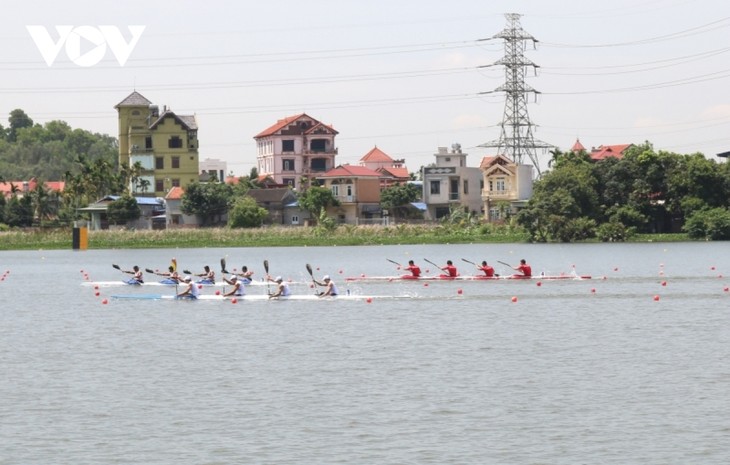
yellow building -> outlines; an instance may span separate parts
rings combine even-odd
[[[118,111],[119,133],[119,165],[132,167],[138,162],[142,169],[141,174],[136,181],[131,183],[130,190],[133,195],[146,195],[162,197],[173,187],[185,187],[199,179],[199,163],[197,131],[197,123],[194,115],[178,115],[165,107],[160,111],[159,107],[135,91],[114,107]]]

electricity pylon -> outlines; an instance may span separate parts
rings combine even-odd
[[[497,147],[497,152],[506,156],[517,164],[523,164],[524,159],[528,158],[540,174],[540,167],[536,149],[544,149],[553,147],[552,145],[542,141],[534,139],[533,134],[534,125],[530,120],[527,107],[527,94],[532,93],[536,95],[540,93],[525,83],[525,70],[530,67],[536,71],[539,66],[524,56],[524,52],[528,41],[532,41],[533,45],[539,41],[522,29],[520,22],[520,14],[509,13],[504,15],[508,21],[506,28],[491,38],[504,40],[505,56],[490,66],[504,66],[505,72],[505,83],[491,92],[484,93],[501,92],[506,93],[506,98],[500,136],[498,140],[492,141],[479,145],[479,147]]]

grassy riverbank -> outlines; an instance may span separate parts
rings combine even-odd
[[[342,225],[332,231],[307,227],[269,227],[254,229],[207,228],[201,229],[178,229],[159,231],[88,231],[88,249],[189,248],[220,247],[272,247],[297,246],[427,244],[484,243],[519,243],[528,241],[528,236],[524,231],[506,226],[482,225],[469,226],[451,225],[401,225],[387,227]],[[70,228],[44,231],[10,231],[0,233],[0,250],[43,250],[72,248],[72,232]],[[685,234],[658,234],[654,235],[639,235],[632,238],[632,242],[668,242],[689,240]]]

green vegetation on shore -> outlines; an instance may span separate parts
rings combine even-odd
[[[88,249],[192,248],[217,247],[265,247],[383,245],[417,244],[510,243],[527,243],[529,235],[518,227],[487,225],[462,226],[450,225],[413,225],[403,224],[389,227],[341,225],[332,231],[314,227],[270,227],[251,229],[208,228],[163,230],[159,231],[145,230],[132,231],[120,230],[88,231]],[[0,250],[44,250],[72,248],[72,232],[70,228],[64,228],[39,232],[21,231],[9,231],[0,233]],[[631,242],[663,242],[688,240],[687,234],[641,234],[632,237]]]

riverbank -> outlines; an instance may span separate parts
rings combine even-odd
[[[131,231],[125,230],[88,231],[88,249],[192,248],[219,247],[258,247],[380,245],[419,244],[500,243],[526,243],[529,237],[523,230],[507,226],[483,225],[412,225],[403,224],[390,227],[342,225],[331,231],[314,227],[268,227],[249,229],[210,228]],[[39,231],[10,231],[0,233],[0,250],[48,250],[72,248],[72,229],[56,229]],[[685,234],[657,234],[653,235],[636,235],[630,242],[673,242],[689,240]]]

